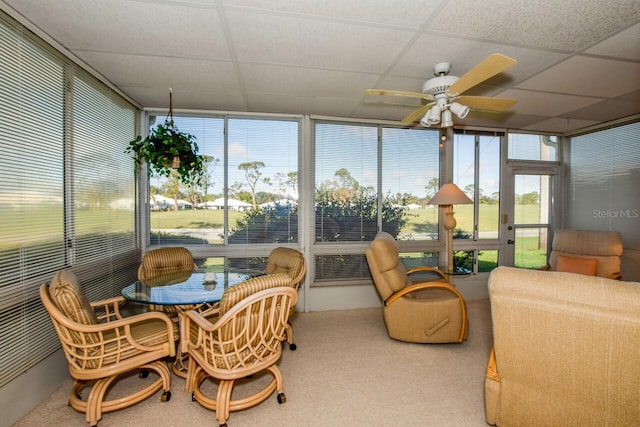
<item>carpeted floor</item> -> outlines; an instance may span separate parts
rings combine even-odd
[[[484,374],[492,340],[489,300],[467,301],[470,324],[469,339],[461,344],[425,345],[399,342],[389,338],[385,329],[380,308],[306,313],[296,313],[292,320],[297,351],[291,352],[286,345],[280,363],[287,400],[282,406],[277,403],[275,393],[260,405],[240,412],[232,412],[228,422],[230,426],[413,426],[462,427],[487,426],[484,419]],[[148,426],[158,427],[181,426],[216,426],[215,413],[191,401],[191,395],[183,391],[184,379],[174,376],[172,382],[172,396],[169,402],[160,402],[160,392],[138,405],[120,411],[104,414],[99,427]],[[67,403],[71,379],[12,427],[59,426],[86,426],[84,415],[73,410]],[[113,391],[126,388],[141,380],[135,376],[121,380]],[[248,390],[252,384],[240,386],[237,391]]]

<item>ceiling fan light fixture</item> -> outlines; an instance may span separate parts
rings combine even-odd
[[[430,111],[429,111],[421,118],[419,123],[423,126],[426,127],[430,127],[431,125],[428,120],[428,117],[430,113]]]
[[[427,122],[431,125],[436,125],[440,123],[441,119],[441,111],[442,111],[439,105],[434,105],[430,110],[427,115]]]
[[[456,115],[459,119],[463,119],[468,115],[470,110],[467,106],[460,104],[456,102],[452,102],[450,106],[450,111]]]
[[[451,111],[447,110],[446,110],[442,112],[442,121],[441,125],[443,128],[452,127],[453,125],[452,115]]]

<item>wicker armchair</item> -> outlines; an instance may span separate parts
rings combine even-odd
[[[176,275],[177,281],[181,281],[183,274],[189,274],[197,267],[194,262],[193,257],[190,251],[183,247],[163,247],[151,250],[145,253],[138,271],[138,280],[150,281],[157,280],[161,283],[171,283],[166,279]],[[163,311],[169,315],[176,324],[179,320],[178,310],[172,306],[158,306],[150,304],[148,309],[152,310]]]
[[[223,295],[219,308],[219,317],[214,324],[197,311],[186,311],[181,322],[181,351],[190,356],[186,386],[187,391],[192,392],[192,398],[204,407],[215,411],[217,422],[225,426],[231,412],[255,406],[265,400],[277,389],[278,403],[284,403],[283,382],[277,363],[280,358],[290,309],[297,302],[297,291],[289,286],[290,278],[285,273],[257,277],[229,288]],[[247,378],[262,371],[268,372],[274,377],[265,387],[249,396],[231,399],[235,380]],[[206,395],[199,386],[208,378],[218,380],[216,399]]]
[[[424,343],[437,343],[462,342],[467,336],[468,324],[465,301],[457,289],[447,282],[446,276],[439,270],[429,267],[422,267],[406,270],[399,258],[398,244],[391,235],[385,232],[379,232],[366,251],[367,260],[377,290],[383,301],[383,317],[390,337],[402,341]],[[418,272],[435,274],[436,281],[425,281],[414,283],[409,276]]]
[[[50,284],[43,284],[40,289],[40,297],[53,323],[67,360],[69,372],[74,381],[70,393],[69,404],[76,410],[86,414],[86,421],[94,427],[105,413],[131,406],[149,397],[160,389],[164,390],[161,400],[167,402],[170,398],[171,376],[167,364],[161,359],[175,355],[175,341],[178,337],[173,323],[164,313],[150,312],[124,318],[119,311],[119,304],[125,301],[122,296],[90,303],[86,299],[75,275],[67,269],[55,274]],[[111,400],[106,400],[109,390],[118,377],[134,370],[140,370],[140,377],[146,377],[149,371],[155,371],[160,377],[130,395]],[[87,387],[92,388],[85,401],[82,396],[82,390]]]
[[[299,287],[306,273],[306,263],[302,253],[294,249],[283,247],[278,247],[270,252],[265,270],[267,274],[285,273],[290,276],[291,280],[289,285],[298,290]],[[293,340],[293,328],[290,321],[287,324],[287,340],[290,350],[295,351],[297,347]],[[290,316],[295,312],[295,306],[292,306]]]

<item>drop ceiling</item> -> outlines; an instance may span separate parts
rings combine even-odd
[[[640,1],[631,0],[323,0],[0,0],[1,8],[55,42],[108,81],[141,107],[167,108],[169,89],[173,90],[173,109],[185,109],[298,114],[398,121],[421,105],[417,99],[363,95],[366,88],[420,92],[423,82],[433,76],[432,67],[437,62],[451,62],[451,74],[461,76],[488,55],[498,52],[518,60],[515,66],[477,86],[464,94],[516,98],[518,102],[509,113],[473,112],[463,120],[455,119],[457,125],[571,133],[606,122],[640,114]]]

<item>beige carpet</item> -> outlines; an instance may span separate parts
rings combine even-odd
[[[285,346],[280,364],[287,400],[282,406],[277,403],[275,393],[259,406],[230,414],[229,426],[449,426],[462,427],[485,426],[483,393],[485,368],[492,341],[489,300],[467,302],[470,324],[469,339],[462,344],[430,345],[404,343],[392,340],[387,336],[380,308],[329,312],[297,313],[292,319],[297,350],[293,352]],[[173,376],[171,401],[160,403],[160,392],[138,405],[120,411],[104,414],[99,427],[146,426],[216,426],[215,413],[200,406],[183,390],[184,380]],[[45,401],[17,423],[13,427],[56,426],[86,426],[84,415],[67,406],[70,379]],[[133,377],[120,382],[117,387],[127,388],[140,379]]]

